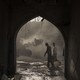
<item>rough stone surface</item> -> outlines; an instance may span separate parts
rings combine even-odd
[[[46,65],[46,62],[29,62],[31,63],[22,61],[16,61],[18,62],[17,65],[17,74],[15,76],[15,80],[65,80],[64,75],[64,65],[63,64],[59,64],[58,60],[56,63],[55,61],[55,68],[52,68],[48,69]]]

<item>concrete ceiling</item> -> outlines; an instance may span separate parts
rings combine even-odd
[[[17,5],[30,4],[35,4],[42,5],[40,4],[50,5],[61,4],[59,5],[68,4],[72,1],[70,0],[2,0],[4,3],[12,5]]]

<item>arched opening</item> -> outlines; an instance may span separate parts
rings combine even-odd
[[[20,30],[18,32],[16,39],[16,64],[17,62],[16,67],[16,72],[22,75],[21,79],[25,78],[25,80],[27,79],[32,80],[32,79],[37,80],[37,79],[42,80],[48,79],[49,80],[55,79],[60,80],[58,79],[63,80],[65,79],[63,79],[64,73],[65,64],[64,60],[65,62],[64,56],[65,42],[63,36],[57,27],[45,19],[39,16],[31,20],[22,26]],[[50,68],[49,68],[45,65],[47,65],[47,57],[44,57],[44,53],[46,52],[46,48],[45,43],[47,42],[51,47],[51,52],[53,52],[53,44],[54,42],[57,49],[57,61],[55,60],[53,60],[55,68],[51,68],[51,64],[50,63]],[[51,77],[52,76],[54,77]]]

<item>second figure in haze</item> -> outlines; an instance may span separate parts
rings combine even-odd
[[[51,67],[54,67],[54,61],[58,60],[57,59],[57,50],[55,46],[55,43],[53,43],[53,47],[51,48],[48,43],[45,43],[45,44],[47,48],[45,53],[44,56],[47,54],[47,65],[49,69],[51,64]]]

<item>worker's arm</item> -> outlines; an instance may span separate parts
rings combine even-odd
[[[47,49],[44,55],[44,57],[47,53]]]
[[[46,53],[46,51],[44,55],[45,57]]]

